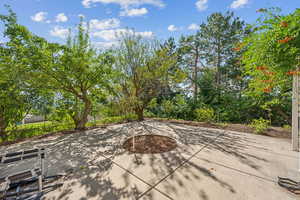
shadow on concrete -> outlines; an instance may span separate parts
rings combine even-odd
[[[206,130],[196,127],[151,121],[135,122],[112,126],[105,128],[101,128],[55,137],[51,137],[36,141],[26,142],[19,144],[13,145],[5,149],[0,149],[1,154],[8,151],[17,151],[21,149],[30,149],[36,147],[43,147],[47,149],[46,169],[47,175],[62,173],[66,174],[65,180],[70,182],[58,196],[51,198],[52,200],[61,199],[69,199],[69,196],[75,192],[72,186],[77,184],[86,191],[86,196],[81,198],[80,200],[95,198],[107,200],[128,199],[136,199],[143,193],[137,188],[132,186],[129,176],[133,176],[121,169],[123,173],[121,177],[124,179],[125,185],[121,187],[117,187],[112,179],[107,175],[115,165],[114,159],[128,153],[122,148],[123,141],[135,135],[148,134],[160,134],[169,136],[177,140],[184,148],[178,148],[167,153],[146,155],[140,154],[129,154],[134,158],[132,163],[126,163],[126,169],[134,174],[136,170],[142,169],[146,166],[151,168],[151,176],[158,177],[151,185],[155,186],[163,180],[167,178],[176,179],[172,175],[177,168],[184,165],[185,166],[184,175],[184,179],[200,179],[200,174],[208,177],[233,193],[235,193],[234,189],[230,184],[219,179],[210,171],[203,166],[199,166],[194,164],[188,160],[196,152],[201,150],[201,148],[195,152],[190,152],[189,145],[202,146],[214,151],[220,151],[238,158],[241,162],[258,171],[259,167],[252,159],[267,162],[265,159],[252,155],[247,152],[247,145],[252,143],[239,135],[233,135],[223,134],[223,131]],[[10,173],[21,167],[28,167],[31,163],[23,164],[20,166],[9,166],[1,168],[0,175]],[[209,199],[207,194],[199,187],[199,199]],[[167,185],[167,190],[176,193],[176,188],[171,185]],[[180,185],[182,180],[174,180]],[[154,199],[150,194],[148,200]],[[217,135],[223,135],[217,139]],[[122,166],[124,163],[117,163]],[[197,170],[198,174],[192,168]]]

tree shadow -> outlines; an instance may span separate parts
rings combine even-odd
[[[39,140],[12,145],[7,148],[0,148],[1,153],[41,147],[46,148],[47,153],[46,171],[48,176],[62,173],[66,174],[64,181],[67,185],[65,185],[63,190],[59,191],[59,195],[51,198],[52,200],[61,199],[69,199],[70,195],[74,194],[74,188],[78,187],[84,190],[86,194],[81,200],[94,198],[111,200],[118,199],[136,199],[143,192],[130,180],[133,178],[126,170],[130,171],[133,175],[137,171],[143,171],[145,167],[150,168],[151,179],[149,181],[151,185],[157,185],[163,178],[171,178],[184,188],[183,181],[173,176],[175,170],[184,165],[185,168],[183,178],[187,180],[191,179],[200,180],[202,175],[209,178],[230,192],[235,193],[234,187],[220,179],[204,166],[198,166],[188,160],[196,151],[190,152],[191,146],[204,147],[213,151],[218,151],[238,158],[240,162],[249,166],[254,169],[259,169],[259,166],[254,162],[257,160],[267,162],[264,158],[260,158],[247,152],[247,147],[253,142],[239,135],[225,134],[221,131],[181,125],[176,125],[169,123],[165,123],[149,120],[142,122],[134,122],[89,130],[82,132],[77,132],[72,134],[50,137]],[[158,154],[131,154],[125,151],[122,147],[124,141],[130,137],[142,134],[159,134],[171,137],[177,140],[179,147],[169,152]],[[122,166],[125,166],[120,177],[124,183],[122,186],[117,186],[112,178],[110,174],[116,166],[115,160],[125,155],[131,158],[125,163],[117,163]],[[0,177],[15,170],[12,166],[1,167]],[[209,199],[208,195],[200,187],[198,193],[200,199]],[[165,189],[170,192],[176,194],[176,188],[171,185],[166,185]],[[153,195],[148,195],[148,199],[153,199]],[[27,167],[27,164],[22,164],[23,167]],[[17,164],[17,168],[22,166]],[[215,138],[221,135],[218,139]]]
[[[119,168],[108,158],[103,155],[110,156],[120,151],[121,140],[129,134],[122,129],[127,126],[125,124],[116,129],[97,129],[54,137],[49,137],[44,140],[32,141],[10,146],[6,149],[2,148],[1,153],[18,151],[28,149],[42,147],[46,149],[47,153],[45,165],[45,171],[47,175],[64,174],[63,180],[64,184],[63,188],[56,190],[55,195],[47,194],[50,195],[48,199],[56,200],[61,199],[68,199],[77,192],[76,189],[86,191],[78,196],[81,200],[90,199],[105,199],[109,200],[120,199],[136,199],[138,195],[144,192],[137,186],[143,182],[137,180],[124,170]],[[30,160],[7,166],[1,166],[1,176],[14,173],[22,168],[33,168],[35,161]],[[121,179],[122,184],[116,184],[117,178]],[[112,174],[113,167],[118,174]]]

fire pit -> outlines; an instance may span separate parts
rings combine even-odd
[[[157,153],[162,153],[170,151],[176,148],[177,144],[175,140],[171,138],[166,136],[156,135],[138,135],[140,136],[135,136],[128,139],[124,142],[123,147],[123,148],[132,153],[152,154]]]

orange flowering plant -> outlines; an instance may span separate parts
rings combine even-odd
[[[275,91],[279,92],[283,91],[291,91],[292,85],[292,77],[295,75],[300,75],[300,71],[298,69],[300,66],[300,9],[296,9],[294,13],[284,16],[280,14],[280,10],[275,8],[271,9],[260,9],[262,14],[261,18],[257,22],[257,24],[251,27],[252,31],[243,43],[247,44],[243,56],[244,71],[245,75],[249,77],[250,81],[249,87],[257,94],[262,93],[271,93]],[[275,87],[270,87],[271,84]]]

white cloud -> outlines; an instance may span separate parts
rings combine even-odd
[[[188,27],[189,30],[198,30],[199,29],[199,25],[198,25],[194,23],[192,25],[191,23]]]
[[[55,26],[53,30],[50,30],[50,35],[55,36],[53,37],[58,37],[62,39],[68,38],[67,37],[69,33],[69,29],[64,28],[59,26]]]
[[[79,14],[78,17],[79,17],[82,18],[80,17],[85,18],[85,15],[81,14]]]
[[[248,4],[249,2],[249,0],[237,0],[233,1],[230,7],[233,9],[241,8]]]
[[[131,6],[140,6],[146,4],[155,6],[159,7],[163,7],[166,5],[161,1],[163,0],[82,0],[82,3],[84,7],[88,8],[92,5],[96,3],[111,4],[118,4],[123,8],[127,8]]]
[[[178,28],[174,25],[169,25],[168,28],[169,31],[173,32],[178,30]]]
[[[99,48],[106,49],[117,46],[119,45],[118,41],[114,41],[110,42],[93,42],[93,45]]]
[[[208,4],[208,0],[199,0],[196,2],[196,6],[199,11],[203,11],[207,9],[208,7],[207,2]]]
[[[148,10],[145,8],[138,8],[134,9],[126,9],[120,13],[120,16],[129,16],[131,17],[136,16],[140,16],[144,15],[148,13]]]
[[[95,19],[90,20],[90,28],[93,29],[103,30],[106,29],[118,28],[120,25],[120,20],[119,20],[115,18],[112,18],[110,19],[99,20]]]
[[[36,22],[44,22],[46,19],[46,17],[48,13],[46,12],[39,12],[37,13],[33,16],[31,16],[31,19]]]
[[[68,21],[68,17],[63,13],[59,13],[56,17],[56,22],[67,22]]]
[[[95,37],[101,38],[106,41],[113,41],[115,40],[123,34],[133,34],[141,36],[146,38],[150,38],[154,36],[153,32],[149,31],[141,32],[136,32],[132,30],[128,29],[116,29],[112,30],[105,30],[97,32],[94,32],[93,35]]]

